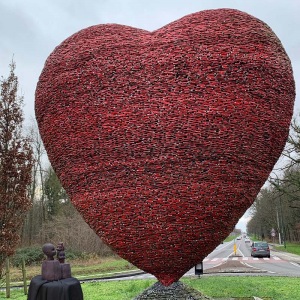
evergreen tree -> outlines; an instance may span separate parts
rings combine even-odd
[[[69,202],[68,197],[52,167],[49,167],[45,179],[44,186],[46,198],[47,213],[50,218],[59,214],[60,210]]]

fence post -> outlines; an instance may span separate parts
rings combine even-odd
[[[6,298],[10,298],[10,266],[9,259],[7,256],[6,261]]]
[[[25,260],[23,256],[22,261],[22,271],[23,281],[24,291],[24,295],[27,295],[27,284],[26,275]]]

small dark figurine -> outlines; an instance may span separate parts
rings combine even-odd
[[[54,260],[54,256],[56,255],[56,251],[54,245],[50,243],[47,243],[43,245],[42,249],[43,253],[47,256],[47,260]]]
[[[72,277],[71,276],[71,269],[70,264],[66,263],[65,262],[65,250],[63,242],[59,242],[56,249],[57,251],[57,258],[60,263],[61,271],[61,275],[63,279]]]
[[[56,249],[57,253],[57,258],[60,263],[65,263],[65,255],[63,242],[59,242]]]

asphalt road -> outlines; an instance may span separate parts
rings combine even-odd
[[[271,250],[271,258],[255,258],[251,257],[250,243],[245,243],[244,237],[242,239],[221,244],[203,260],[203,276],[210,275],[252,275],[283,276],[300,277],[300,256],[290,254],[279,251]],[[126,279],[131,279],[154,278],[154,276],[150,274],[144,274],[136,276],[123,278]],[[190,276],[195,275],[195,270],[194,267],[186,273],[185,276]],[[236,243],[237,249],[236,253],[234,253],[234,242]]]
[[[222,272],[225,273],[229,267],[230,272],[227,273],[246,273],[248,272],[252,274],[259,273],[267,273],[268,275],[273,274],[285,276],[293,276],[300,277],[300,256],[293,255],[278,251],[273,250],[271,245],[271,258],[255,258],[251,257],[251,249],[250,247],[251,243],[246,243],[243,237],[241,240],[236,240],[237,251],[234,254],[234,241],[233,241],[219,245],[214,251],[205,258],[203,262],[204,268],[204,273]]]

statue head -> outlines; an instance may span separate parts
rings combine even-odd
[[[56,250],[54,245],[50,243],[47,243],[43,245],[42,249],[43,253],[47,256],[47,260],[54,260],[54,256],[56,255]]]
[[[57,258],[60,263],[64,263],[65,261],[65,252],[63,251],[59,251],[57,254]]]
[[[56,249],[57,249],[58,252],[61,251],[65,250],[64,249],[64,247],[63,242],[59,242]]]

